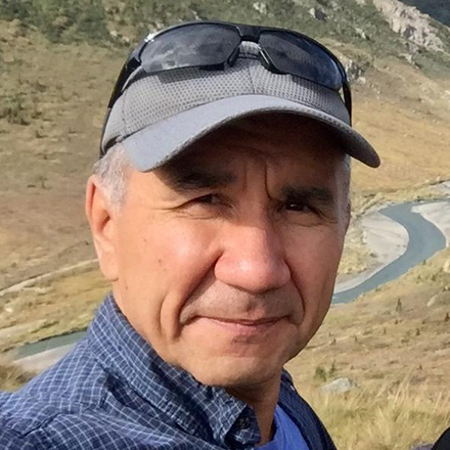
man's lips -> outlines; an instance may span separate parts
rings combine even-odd
[[[227,331],[238,334],[246,334],[261,333],[269,330],[280,322],[286,316],[254,319],[227,318],[203,316],[198,316],[192,321],[200,325],[219,327],[225,331]]]
[[[265,318],[253,320],[247,319],[234,319],[215,317],[204,317],[207,319],[213,320],[226,323],[235,324],[241,325],[254,326],[271,323],[275,322],[281,319],[279,318],[281,317],[269,318]]]

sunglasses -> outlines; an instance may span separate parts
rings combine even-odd
[[[132,74],[140,67],[148,74],[155,74],[166,71],[185,68],[198,68],[206,70],[224,70],[226,65],[233,66],[239,55],[241,42],[253,42],[259,45],[259,60],[267,70],[277,74],[289,74],[309,81],[338,92],[342,90],[345,104],[351,118],[352,106],[350,86],[344,67],[335,55],[320,43],[309,37],[300,33],[278,28],[254,26],[215,21],[198,21],[185,23],[168,28],[143,40],[131,54],[122,69],[114,88],[108,104],[109,112],[126,88]]]

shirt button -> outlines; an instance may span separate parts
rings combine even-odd
[[[246,417],[243,417],[238,419],[238,428],[242,430],[247,429],[251,426],[251,422],[250,418]]]

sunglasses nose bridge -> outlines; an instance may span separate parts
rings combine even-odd
[[[260,42],[259,41],[260,31],[259,27],[250,26],[246,25],[239,25],[238,28],[240,36],[242,41],[248,41],[256,43]]]

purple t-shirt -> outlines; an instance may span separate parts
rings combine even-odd
[[[281,407],[277,406],[275,410],[275,417],[274,417],[276,429],[275,435],[272,441],[261,447],[258,448],[261,450],[309,450],[308,446],[305,441],[299,429],[287,414],[286,414]]]

